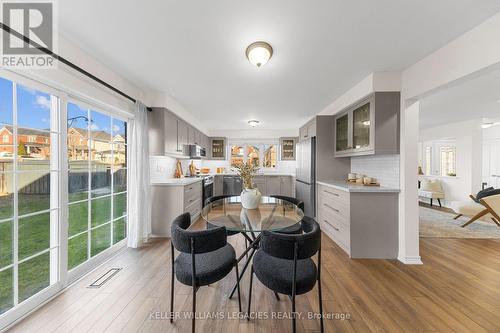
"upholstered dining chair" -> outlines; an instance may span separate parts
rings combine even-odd
[[[174,283],[175,279],[185,285],[192,286],[193,292],[192,313],[192,332],[195,332],[196,294],[199,287],[208,285],[216,282],[227,276],[234,266],[236,273],[239,311],[241,312],[241,300],[240,295],[238,267],[234,248],[227,242],[226,227],[219,227],[205,230],[193,231],[185,230],[190,226],[191,218],[189,213],[184,213],[176,218],[173,222],[171,228],[171,262],[172,266],[171,299],[170,309],[173,314],[174,300]],[[181,253],[175,259],[174,248]],[[170,322],[173,322],[173,316],[170,316]]]
[[[321,233],[319,225],[315,220],[305,216],[301,223],[304,234],[283,234],[267,231],[263,231],[259,249],[254,256],[251,272],[248,300],[248,321],[251,304],[252,281],[254,273],[261,283],[275,292],[287,295],[292,299],[292,330],[296,333],[296,320],[295,315],[296,311],[295,296],[310,292],[318,283],[318,290],[321,332],[324,332],[321,286]],[[318,255],[317,266],[311,258],[317,253]]]
[[[304,211],[304,202],[300,200],[293,197],[284,196],[280,195],[270,195],[270,197],[286,201],[291,203],[297,206],[303,211]],[[301,234],[302,232],[301,223],[297,223],[297,224],[291,226],[277,231],[278,233],[291,234]]]

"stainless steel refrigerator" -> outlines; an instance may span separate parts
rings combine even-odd
[[[296,177],[296,198],[304,202],[305,211],[304,212],[306,216],[315,217],[315,207],[316,175],[315,176],[316,147],[315,136],[306,140],[297,143],[296,151],[297,155],[296,164],[297,162]]]

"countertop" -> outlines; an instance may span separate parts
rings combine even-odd
[[[184,178],[174,178],[151,182],[151,185],[170,186],[184,186],[192,184],[197,182],[201,182],[203,178],[192,178],[186,177]]]
[[[318,184],[331,187],[340,190],[348,192],[358,192],[379,193],[399,193],[400,189],[382,186],[367,186],[349,183],[343,180],[333,180],[331,181],[317,181],[317,185]]]
[[[259,173],[255,175],[255,177],[262,176],[282,176],[295,177],[295,175],[285,173],[271,172],[266,172],[262,173]],[[223,174],[210,174],[214,176],[220,175],[218,176],[235,176],[238,174],[234,173],[225,173]]]

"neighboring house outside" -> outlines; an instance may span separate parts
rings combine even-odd
[[[68,156],[70,161],[91,159],[97,161],[109,164],[121,164],[125,163],[126,156],[125,139],[120,135],[116,135],[112,143],[110,134],[103,131],[91,131],[90,134],[91,139],[89,148],[89,139],[87,134],[87,130],[78,128],[68,128]],[[32,159],[49,159],[50,155],[50,135],[49,131],[38,130],[32,129],[18,128],[18,142],[17,147],[14,147],[14,136],[12,126],[5,125],[0,128],[0,160],[7,158],[11,159],[14,153],[17,153],[20,157]],[[116,151],[112,152],[113,144]]]

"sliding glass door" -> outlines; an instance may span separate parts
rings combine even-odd
[[[61,290],[69,283],[87,272],[114,252],[126,237],[127,217],[127,123],[125,118],[118,117],[93,105],[69,98],[66,93],[14,74],[0,71],[0,154],[0,330],[7,325]]]
[[[68,206],[69,217],[68,240],[68,270],[73,269],[126,237],[127,197],[127,154],[126,122],[72,102],[67,104],[68,162]]]
[[[58,97],[32,87],[0,78],[0,125],[1,139],[0,150],[0,313],[7,311],[58,281],[59,253],[59,211],[58,186],[60,169],[58,164],[59,130],[58,126],[59,112],[59,101]]]

